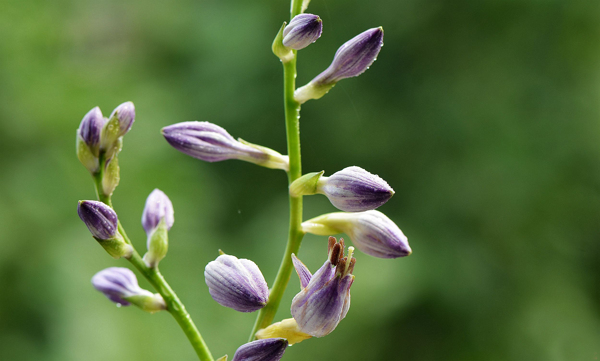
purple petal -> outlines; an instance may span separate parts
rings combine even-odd
[[[218,126],[208,122],[184,122],[165,127],[162,130],[163,136],[174,148],[190,156],[209,162],[213,162],[231,159],[241,159],[246,160],[250,158],[261,160],[268,160],[268,155],[255,148],[245,145],[236,140],[224,129]]]
[[[102,270],[92,277],[92,283],[95,288],[102,293],[113,302],[126,306],[128,306],[130,303],[123,299],[123,298],[146,292],[139,287],[135,274],[130,270],[126,268],[117,267],[113,267]]]
[[[269,339],[259,340],[247,343],[239,347],[231,361],[277,361],[281,359],[288,345],[288,341],[283,338],[271,338]]]
[[[119,119],[119,124],[120,130],[119,135],[121,136],[125,134],[130,130],[135,119],[135,108],[133,103],[129,101],[121,104],[116,108],[112,111],[111,118],[115,116]]]
[[[78,205],[78,214],[81,219],[86,225],[94,237],[101,240],[106,240],[111,239],[116,236],[118,221],[117,214],[108,206],[102,202],[94,201],[80,201]]]
[[[164,219],[168,230],[171,229],[174,222],[174,212],[172,203],[165,193],[158,189],[154,189],[152,193],[147,198],[142,217],[142,225],[148,236],[150,236],[158,226],[161,220]]]
[[[370,29],[356,36],[341,46],[337,51],[329,68],[312,80],[313,83],[322,84],[326,84],[335,83],[341,79],[358,76],[368,69],[371,64],[375,61],[383,45],[383,29],[379,27]]]
[[[89,146],[93,153],[97,156],[98,147],[100,140],[101,129],[106,121],[101,112],[99,107],[95,107],[88,112],[83,118],[79,127],[78,132],[84,142]]]
[[[382,213],[377,211],[368,211],[360,213],[351,227],[343,231],[349,235],[352,241],[358,249],[365,253],[376,257],[385,258],[396,258],[410,255],[412,251],[408,243],[407,238],[394,222]]]
[[[321,36],[322,30],[322,21],[317,15],[309,14],[302,14],[295,16],[285,28],[283,32],[283,43],[286,47],[298,50],[302,49],[313,43]]]
[[[344,169],[335,173],[330,177],[325,178],[319,186],[318,192],[326,195],[334,206],[341,210],[349,212],[356,212],[370,210],[377,208],[385,203],[393,196],[394,192],[387,182],[378,176],[370,173],[360,167],[353,166]]]
[[[212,298],[220,304],[226,307],[232,308],[241,312],[253,312],[265,306],[268,300],[269,292],[267,284],[261,272],[254,262],[244,259],[237,259],[236,257],[228,255],[221,255],[216,260],[209,263],[205,269],[205,280]]]
[[[300,280],[301,286],[301,288],[305,288],[309,283],[312,277],[312,275],[307,267],[292,253],[292,259],[294,267],[297,273]]]

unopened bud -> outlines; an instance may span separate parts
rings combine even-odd
[[[271,149],[246,142],[242,140],[236,140],[224,129],[214,124],[207,122],[192,121],[174,124],[166,127],[162,129],[163,136],[174,148],[190,156],[209,162],[215,162],[230,159],[237,159],[246,161],[269,168],[289,170],[289,158]]]
[[[134,273],[130,270],[126,268],[116,267],[111,267],[98,272],[92,279],[92,283],[95,288],[106,296],[109,300],[122,306],[127,306],[133,304],[145,311],[152,313],[166,309],[166,305],[163,298],[158,294],[154,294],[139,287],[137,279]]]
[[[127,244],[117,230],[118,226],[118,219],[116,214],[113,209],[101,202],[95,201],[80,201],[78,205],[78,215],[88,228],[92,235],[107,252],[114,258],[130,257],[133,251],[131,245]]]
[[[85,143],[90,149],[93,154],[97,157],[99,152],[100,135],[103,126],[106,120],[103,116],[99,107],[95,107],[86,114],[83,118],[78,129],[78,134]]]
[[[282,357],[288,345],[288,340],[281,338],[272,338],[268,339],[253,341],[240,346],[233,357],[232,361],[279,361]]]
[[[319,99],[324,95],[339,81],[344,78],[355,77],[367,70],[376,59],[383,45],[383,29],[380,27],[365,31],[353,38],[344,44],[338,49],[330,66],[306,85],[295,90],[295,99],[301,104],[311,99]]]
[[[285,28],[283,32],[283,40],[282,42],[284,46],[297,50],[302,49],[315,42],[322,34],[322,21],[317,15],[309,14],[300,14],[295,16]]]
[[[168,249],[168,233],[174,222],[174,212],[172,204],[169,198],[159,189],[155,189],[147,198],[142,217],[142,225],[147,234],[147,244],[148,252],[144,255],[144,259],[148,267],[154,267],[166,256]]]
[[[347,233],[356,247],[363,252],[372,256],[383,258],[393,258],[402,257],[410,255],[412,251],[405,236],[395,223],[382,213],[375,210],[351,213],[340,212],[325,214],[302,223],[302,228],[304,232],[320,235],[327,235],[341,233]]]
[[[245,259],[239,259],[230,255],[220,255],[216,260],[211,262],[206,266],[204,274],[206,283],[213,299],[223,306],[231,308],[241,312],[253,312],[264,307],[268,301],[269,291],[267,284],[258,266],[252,261]]]
[[[359,167],[353,166],[344,169],[335,173],[330,177],[321,177],[318,182],[316,189],[317,193],[324,194],[336,208],[349,212],[357,212],[375,209],[387,202],[394,194],[393,189],[389,186],[387,182],[378,176],[370,173]]]
[[[130,130],[135,119],[135,110],[133,102],[125,102],[117,107],[112,113],[110,118],[103,126],[101,138],[101,148],[107,152],[114,153],[112,154],[107,154],[107,158],[109,158],[120,150],[120,145],[115,153],[114,149],[119,139]]]

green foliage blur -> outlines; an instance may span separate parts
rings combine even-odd
[[[301,121],[304,172],[325,170],[327,175],[350,165],[360,166],[386,179],[397,193],[382,209],[406,234],[415,253],[406,259],[382,260],[358,252],[350,313],[329,337],[305,341],[288,349],[283,360],[546,360],[597,360],[600,354],[600,2],[588,0],[427,0],[373,1],[313,0],[308,10],[323,17],[323,38],[299,53],[297,85],[303,85],[328,66],[338,46],[363,30],[380,25],[385,29],[384,48],[371,69],[358,78],[341,81],[324,99],[304,103]],[[188,308],[215,357],[232,353],[246,341],[255,317],[221,307],[209,297],[202,273],[205,265],[218,256],[218,250],[256,261],[271,285],[287,238],[287,183],[285,173],[235,161],[208,164],[186,156],[169,147],[160,134],[161,127],[181,121],[200,120],[219,124],[235,136],[285,153],[281,66],[270,50],[272,39],[290,12],[287,0],[205,0],[140,1],[8,0],[0,5],[0,361],[195,360],[194,351],[168,313],[149,315],[133,307],[118,308],[90,286],[90,277],[105,267],[130,265],[110,258],[92,238],[76,214],[76,201],[95,197],[91,178],[75,157],[75,131],[85,112],[99,105],[106,116],[121,102],[132,100],[138,115],[120,156],[121,182],[112,200],[122,222],[141,253],[146,239],[139,221],[147,194],[160,187],[174,202],[176,222],[170,233],[169,253],[160,268]],[[314,271],[325,260],[326,238],[307,235],[299,257]],[[305,197],[305,219],[335,210],[323,196]],[[276,320],[290,317],[289,304],[300,285],[294,274]]]

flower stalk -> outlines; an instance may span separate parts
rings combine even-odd
[[[291,255],[298,253],[304,233],[301,226],[302,220],[302,196],[295,197],[290,195],[289,200],[290,213],[288,241],[281,264],[271,290],[267,305],[259,311],[252,331],[249,340],[254,340],[257,331],[268,326],[272,323],[292,273],[293,265]],[[284,94],[284,102],[286,129],[287,145],[289,160],[288,182],[290,184],[302,175],[301,164],[300,133],[299,125],[300,111],[300,104],[294,98],[296,71],[297,50],[292,50],[294,58],[287,62],[283,62]],[[291,15],[290,20],[301,13],[302,0],[291,0]]]

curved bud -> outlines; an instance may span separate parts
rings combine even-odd
[[[114,109],[108,121],[103,126],[101,137],[101,149],[107,152],[107,158],[109,158],[120,151],[120,145],[117,144],[120,138],[130,130],[135,119],[135,108],[133,102],[125,102]]]
[[[288,340],[281,338],[269,338],[271,339],[266,339],[254,341],[244,344],[238,348],[232,360],[233,361],[279,361],[282,357],[288,345]]]
[[[174,148],[190,156],[209,162],[215,162],[230,159],[237,159],[246,161],[269,168],[288,170],[288,156],[283,156],[271,149],[236,140],[224,129],[212,123],[206,122],[191,121],[171,125],[162,129],[163,136]]]
[[[340,233],[345,233],[349,235],[352,241],[358,249],[367,254],[381,258],[396,258],[410,255],[412,251],[405,236],[395,223],[382,213],[375,210],[370,211],[351,213],[340,212],[325,214],[302,223],[302,228],[304,232],[320,235],[326,235]]]
[[[295,180],[289,187],[289,192],[291,196],[296,197],[307,195],[312,195],[317,193],[317,185],[320,179],[324,173],[324,171],[319,172],[315,172],[306,174]]]
[[[88,112],[83,118],[78,129],[78,134],[81,138],[84,143],[88,146],[93,154],[98,157],[99,150],[100,136],[102,128],[106,120],[103,116],[101,111],[99,107],[95,107]]]
[[[127,306],[133,304],[148,312],[154,312],[166,309],[166,305],[163,298],[158,294],[154,294],[139,287],[135,274],[130,270],[126,268],[116,267],[112,267],[103,270],[95,274],[92,279],[92,283],[95,288],[106,296],[110,300],[122,306]]]
[[[281,338],[287,339],[290,346],[312,337],[312,336],[301,331],[296,321],[292,318],[288,319],[285,319],[280,322],[274,323],[263,329],[261,329],[254,335],[258,339]]]
[[[245,259],[239,259],[233,256],[222,254],[215,261],[211,261],[206,267],[204,272],[206,284],[213,299],[223,306],[231,308],[241,312],[253,312],[264,307],[268,301],[269,293],[268,287],[263,275],[257,265],[252,261]]]
[[[142,217],[142,224],[147,234],[147,244],[148,252],[144,255],[144,259],[148,267],[154,267],[166,256],[168,249],[168,233],[174,222],[174,212],[172,204],[169,198],[159,189],[155,189],[147,198]]]
[[[324,194],[331,202],[338,209],[349,212],[357,212],[375,209],[387,202],[394,194],[393,189],[389,186],[387,182],[378,176],[370,173],[360,167],[352,166],[344,169],[335,173],[330,177],[321,177],[318,182],[316,189],[317,193]]]
[[[295,16],[285,28],[283,32],[283,40],[282,42],[284,46],[297,50],[302,49],[315,42],[322,34],[322,21],[317,15],[309,14],[300,14]]]
[[[339,243],[334,237],[330,237],[329,244],[328,259],[323,265],[309,280],[307,285],[294,297],[291,307],[291,312],[298,325],[300,331],[315,337],[322,337],[332,332],[346,315],[350,304],[350,288],[354,280],[352,273],[356,260],[352,257],[353,247],[349,247],[348,257],[344,257],[344,244],[342,238]],[[302,280],[301,272],[298,273]],[[294,263],[298,271],[298,265]]]
[[[367,70],[376,59],[383,45],[383,31],[382,27],[370,29],[356,36],[344,44],[338,49],[330,66],[306,85],[296,90],[295,95],[295,99],[301,104],[311,99],[319,99],[324,95],[339,81],[344,78],[355,77]]]
[[[130,257],[134,249],[123,240],[122,236],[117,232],[118,224],[118,219],[116,214],[112,208],[101,202],[95,201],[80,201],[78,204],[78,215],[88,228],[92,235],[100,244],[113,258]]]

